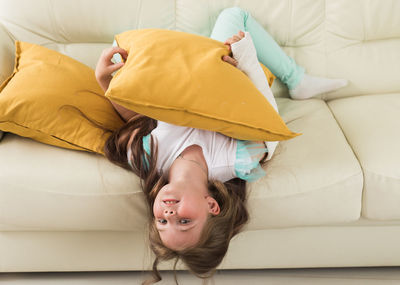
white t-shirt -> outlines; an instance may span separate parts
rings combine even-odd
[[[167,174],[174,160],[188,147],[192,145],[197,145],[201,147],[208,167],[209,179],[215,179],[224,182],[236,177],[234,165],[236,157],[236,140],[219,133],[187,127],[173,125],[158,120],[158,125],[151,133],[152,136],[158,149],[157,164],[157,169]]]

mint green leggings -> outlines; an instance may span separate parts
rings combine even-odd
[[[224,42],[227,39],[238,33],[240,30],[249,32],[252,37],[257,53],[259,61],[269,68],[272,73],[288,86],[289,90],[294,89],[299,83],[303,77],[305,69],[295,63],[294,59],[285,54],[281,48],[264,28],[247,12],[238,7],[231,7],[223,10],[218,17],[210,37],[213,39]]]

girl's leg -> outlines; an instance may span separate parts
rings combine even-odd
[[[292,58],[286,55],[279,45],[275,41],[267,31],[247,12],[238,7],[224,9],[218,17],[210,37],[214,39],[222,42],[233,35],[237,34],[239,30],[246,31],[250,33],[254,43],[259,61],[268,67],[274,75],[278,77],[283,83],[287,85],[289,89],[294,89],[297,84],[301,81],[304,73],[304,68],[298,66]]]
[[[258,60],[268,67],[274,75],[278,77],[282,82],[288,86],[292,98],[297,99],[305,99],[324,92],[328,92],[346,85],[348,81],[340,79],[331,79],[316,77],[305,74],[304,68],[296,64],[293,58],[289,57],[281,48],[264,28],[247,12],[238,7],[234,7],[225,9],[221,12],[215,24],[214,28],[210,37],[216,40],[224,42],[228,38],[235,34],[240,30],[249,32],[252,37],[257,52]]]

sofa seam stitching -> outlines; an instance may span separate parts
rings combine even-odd
[[[284,195],[280,196],[274,195],[275,196],[270,196],[267,198],[285,198],[290,196],[291,197],[299,195],[306,194],[313,192],[320,191],[322,190],[323,191],[327,188],[343,182],[347,180],[352,179],[361,174],[362,178],[364,178],[364,174],[362,170],[359,171],[359,172],[346,177],[346,178],[341,179],[327,185],[325,185],[321,187],[315,188],[309,191],[305,192],[300,192],[293,194]],[[362,183],[361,193],[363,197],[363,189],[364,183]],[[249,192],[253,192],[255,190],[251,188]],[[257,197],[254,198],[256,199],[260,198],[259,196]],[[247,197],[250,198],[251,195]]]

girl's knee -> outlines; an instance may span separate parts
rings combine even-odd
[[[240,19],[241,21],[245,22],[248,16],[248,12],[244,10],[239,7],[229,7],[231,8],[226,8],[220,13],[219,17],[231,17],[236,19]]]
[[[247,12],[238,7],[230,7],[232,8],[227,8],[223,10],[219,15],[216,21],[215,25],[211,34],[211,38],[220,41],[225,41],[229,37],[239,32],[239,30],[246,31],[247,22],[248,14]]]

